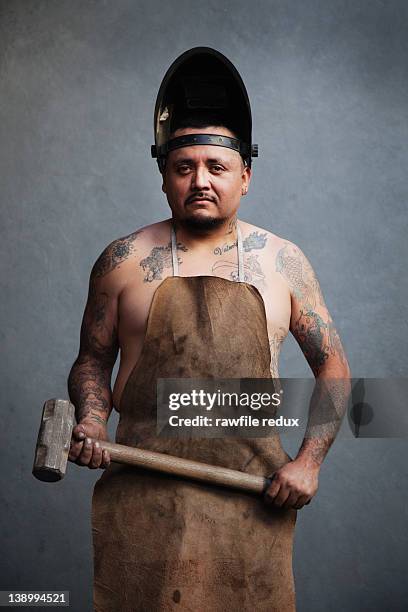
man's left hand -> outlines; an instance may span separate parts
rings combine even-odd
[[[287,508],[301,509],[304,505],[308,504],[316,493],[318,488],[318,478],[320,466],[305,463],[299,459],[295,459],[285,465],[274,473],[273,479],[265,494],[265,502],[278,507]]]

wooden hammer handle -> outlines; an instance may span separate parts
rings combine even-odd
[[[272,479],[253,475],[223,467],[211,465],[192,460],[175,457],[166,454],[112,443],[104,441],[98,441],[102,449],[109,451],[111,459],[115,462],[132,465],[200,481],[259,494],[264,494]]]

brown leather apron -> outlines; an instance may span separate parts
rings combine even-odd
[[[292,612],[296,609],[292,567],[292,549],[297,510],[278,509],[265,505],[261,497],[112,463],[95,485],[92,508],[94,555],[94,604],[96,612],[147,612],[178,611],[204,612],[245,611]],[[172,231],[173,276],[165,279],[156,290],[150,308],[145,339],[140,357],[129,377],[122,395],[116,442],[171,454],[255,474],[267,476],[290,460],[277,436],[261,439],[165,439],[156,436],[156,378],[270,378],[270,355],[264,303],[257,289],[244,282],[242,236],[238,231],[239,282],[211,276],[179,277],[175,237]]]

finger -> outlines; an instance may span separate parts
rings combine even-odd
[[[103,455],[102,462],[100,467],[105,469],[105,468],[109,467],[110,463],[110,455],[108,451],[107,450],[103,450]]]
[[[71,440],[69,453],[68,458],[71,461],[76,461],[82,450],[83,446],[83,442],[76,442],[73,440]]]
[[[301,509],[304,505],[306,505],[311,502],[310,501],[309,497],[305,495],[298,497],[298,499],[296,505],[292,506],[297,510]]]
[[[90,438],[86,438],[84,442],[82,451],[76,461],[79,465],[88,465],[90,461],[92,456],[93,446],[92,441]]]
[[[277,480],[273,480],[271,484],[268,488],[265,493],[265,501],[268,503],[273,503],[275,498],[278,494],[280,490],[280,485],[278,481]]]
[[[287,488],[282,486],[278,494],[275,498],[274,501],[274,505],[280,507],[282,507],[288,498],[290,494],[290,490]]]
[[[297,491],[292,491],[282,506],[282,507],[286,509],[293,508],[297,503],[299,499],[299,492]]]
[[[100,467],[102,460],[102,450],[100,446],[99,442],[96,441],[93,446],[93,449],[92,456],[89,463],[88,467],[91,469],[95,469]]]

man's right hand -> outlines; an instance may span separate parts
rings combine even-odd
[[[89,467],[90,469],[103,468],[107,468],[110,463],[110,456],[108,451],[101,448],[98,441],[101,440],[108,440],[107,430],[106,426],[92,421],[88,421],[84,420],[73,428],[71,443],[68,459],[76,464]]]

